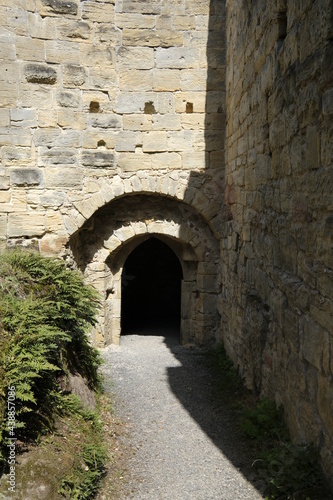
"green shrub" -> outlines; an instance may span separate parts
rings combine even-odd
[[[98,351],[91,347],[87,334],[88,329],[96,323],[96,315],[99,304],[98,293],[92,288],[84,285],[82,277],[79,273],[68,269],[63,261],[42,257],[33,253],[15,251],[0,255],[0,443],[6,423],[7,392],[9,387],[15,386],[15,396],[17,437],[25,438],[43,429],[52,427],[53,417],[59,401],[60,390],[57,383],[57,376],[70,372],[82,374],[91,388],[97,388],[99,382],[97,371],[100,361]]]

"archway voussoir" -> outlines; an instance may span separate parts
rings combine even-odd
[[[97,253],[95,257],[96,257],[96,261],[99,263],[103,262],[104,263],[108,257],[110,253],[110,250],[106,248],[101,248]]]
[[[115,193],[112,185],[106,183],[104,179],[103,180],[100,184],[100,192],[104,200],[105,205],[106,204],[113,200],[115,197]]]
[[[132,226],[135,233],[135,235],[139,235],[149,232],[145,223],[141,221],[134,221],[136,222],[131,222],[131,226]]]
[[[115,197],[121,196],[125,193],[125,189],[123,180],[118,176],[117,176],[113,178],[113,188],[115,195]]]
[[[63,217],[64,225],[69,235],[71,235],[75,233],[78,229],[82,227],[86,220],[80,212],[75,209],[72,209],[70,213],[64,214]]]
[[[131,179],[129,178],[127,178],[123,180],[124,186],[124,192],[127,194],[129,194],[135,191],[131,182]]]
[[[133,228],[132,225],[126,225],[128,226],[123,226],[114,231],[114,235],[122,242],[126,241],[126,240],[130,239],[135,236],[135,233]]]
[[[135,175],[130,178],[130,179],[133,189],[133,191],[138,192],[142,191],[142,184],[139,178]]]
[[[113,233],[112,236],[106,240],[104,242],[104,247],[110,251],[111,252],[118,248],[122,243],[120,239],[116,236]]]
[[[167,194],[173,197],[175,197],[177,191],[178,185],[178,181],[171,179],[170,180],[168,188]]]

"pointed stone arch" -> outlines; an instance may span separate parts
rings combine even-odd
[[[95,344],[119,343],[121,328],[121,275],[126,258],[137,245],[153,236],[162,240],[176,253],[183,270],[181,301],[181,343],[204,343],[212,339],[219,326],[219,316],[217,310],[218,277],[216,271],[218,260],[218,243],[212,230],[204,218],[192,207],[181,201],[155,193],[149,194],[141,192],[117,198],[95,212],[70,239],[70,246],[76,261],[84,273],[86,281],[94,285],[105,299],[95,334]]]

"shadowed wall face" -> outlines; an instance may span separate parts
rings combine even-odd
[[[223,292],[221,297],[222,329],[228,352],[239,366],[248,386],[262,395],[268,396],[283,404],[294,440],[316,443],[319,447],[329,477],[333,478],[333,427],[332,412],[333,390],[333,262],[332,258],[333,164],[332,144],[333,130],[332,28],[333,10],[332,2],[327,0],[297,2],[277,1],[272,2],[233,0],[227,2],[227,56],[226,97],[227,120],[226,143],[226,202],[232,215],[222,244]]]

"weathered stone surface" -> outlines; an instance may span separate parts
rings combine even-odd
[[[51,85],[56,83],[57,79],[57,71],[52,67],[45,65],[29,64],[25,66],[24,72],[26,79],[29,83],[49,84]]]
[[[8,219],[7,233],[9,238],[26,236],[29,237],[40,236],[45,233],[45,213],[12,213],[14,214],[9,214]]]
[[[21,185],[40,185],[43,181],[43,175],[40,169],[36,169],[26,168],[18,169],[19,168],[12,170],[10,176],[12,184]]]
[[[86,71],[84,67],[79,65],[71,64],[66,64],[63,68],[62,74],[63,78],[63,84],[67,86],[76,86],[74,87],[80,86],[84,84],[86,80]]]
[[[72,20],[65,20],[61,22],[62,23],[57,22],[57,31],[59,39],[70,40],[78,39],[79,40],[89,40],[92,31],[90,26],[87,22]]]
[[[39,14],[43,15],[52,13],[55,14],[59,14],[76,15],[78,12],[78,5],[76,1],[70,0],[37,0],[37,7]]]
[[[175,69],[196,68],[198,64],[198,51],[195,49],[186,47],[182,47],[176,48],[173,47],[169,48],[156,48],[156,64],[157,68]]]
[[[99,167],[108,168],[114,168],[114,157],[113,153],[108,152],[104,151],[85,151],[82,155],[82,163],[83,165],[95,168]]]

